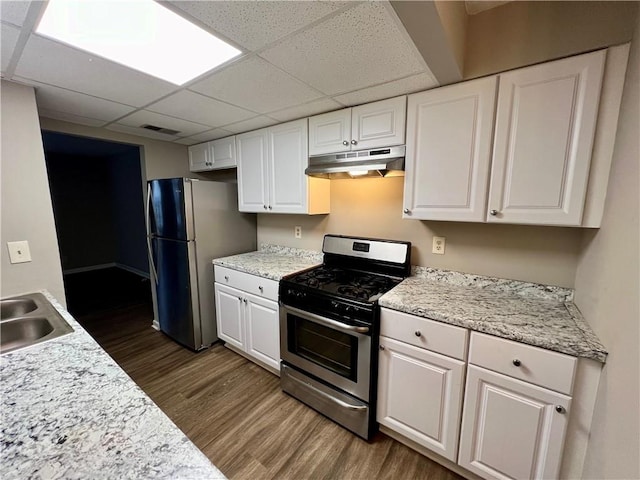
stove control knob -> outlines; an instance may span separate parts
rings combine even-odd
[[[339,309],[339,303],[335,301],[331,301],[331,307],[335,309]]]

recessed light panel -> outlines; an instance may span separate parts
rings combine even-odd
[[[239,50],[219,39],[152,0],[50,0],[35,32],[175,84],[181,85],[240,54]]]

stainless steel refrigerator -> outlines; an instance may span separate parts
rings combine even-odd
[[[237,203],[237,184],[203,181],[185,178],[172,178],[148,181],[147,212],[147,234],[152,281],[155,288],[154,311],[160,330],[178,342],[194,350],[204,349],[217,340],[217,334],[213,287],[214,283],[212,262],[214,258],[256,250],[256,215],[239,213]]]

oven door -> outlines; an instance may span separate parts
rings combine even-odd
[[[369,328],[350,325],[296,308],[280,304],[280,328],[281,358],[284,362],[312,375],[366,402],[369,401],[371,346],[371,333]]]

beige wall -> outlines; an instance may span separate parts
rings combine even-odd
[[[0,296],[4,297],[16,294],[46,289],[63,303],[65,299],[61,267],[45,162],[34,92],[32,88],[2,81],[1,88],[1,117],[2,121],[0,158],[1,196],[1,277]],[[28,240],[33,262],[10,265],[6,242]]]
[[[584,478],[599,479],[640,479],[639,453],[640,449],[640,263],[640,151],[639,143],[640,121],[640,22],[636,20],[636,27],[632,44],[625,85],[606,204],[601,229],[585,235],[582,252],[578,260],[576,279],[576,304],[609,351],[600,386],[585,469]]]
[[[638,8],[638,2],[598,1],[516,1],[468,17],[464,66],[464,78],[472,78],[579,53],[630,41],[633,32],[635,13]]]
[[[394,178],[331,180],[331,215],[325,216],[258,214],[258,242],[279,244],[317,250],[321,250],[323,234],[328,233],[406,240],[413,242],[412,263],[421,265],[535,282],[572,287],[582,233],[582,229],[477,224],[454,222],[432,222],[402,219],[403,176]],[[447,241],[445,255],[431,254],[432,237],[445,236]],[[303,238],[298,240],[293,237],[294,225],[303,226]]]

